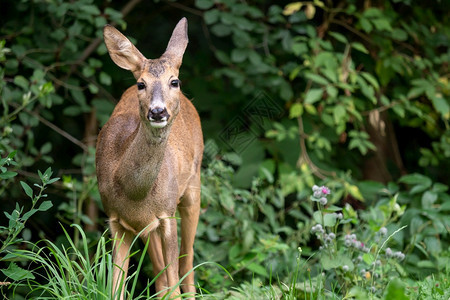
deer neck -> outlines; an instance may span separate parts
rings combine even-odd
[[[170,131],[170,124],[163,128],[153,128],[146,122],[140,122],[140,123],[134,134],[134,137],[124,153],[123,158],[116,173],[118,177],[122,189],[130,199],[137,200],[142,200],[151,191],[159,173],[167,147],[168,138]]]

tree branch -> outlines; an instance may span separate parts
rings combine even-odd
[[[75,71],[75,69],[87,59],[98,47],[102,42],[104,40],[100,37],[96,37],[91,43],[83,52],[79,59],[78,58],[77,63],[73,64],[68,75],[68,76]],[[131,0],[122,8],[121,13],[123,18],[142,0]],[[117,23],[112,21],[111,25],[117,25]]]
[[[48,121],[37,113],[29,110],[25,108],[23,108],[24,111],[36,117],[42,123],[67,139],[81,148],[85,151],[88,151],[88,147],[83,143],[71,135],[67,132],[58,127],[52,123]],[[18,107],[20,106],[15,103],[9,103],[14,107]]]

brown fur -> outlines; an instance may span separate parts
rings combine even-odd
[[[112,59],[121,67],[132,71],[138,82],[145,82],[146,90],[140,90],[135,86],[130,87],[122,96],[109,120],[102,129],[98,137],[96,162],[99,187],[105,211],[109,217],[111,231],[117,240],[114,247],[114,263],[125,271],[115,268],[114,273],[114,293],[119,292],[122,300],[124,291],[119,291],[121,274],[127,275],[129,247],[133,238],[142,231],[140,237],[145,240],[150,239],[149,253],[153,263],[155,276],[168,264],[167,270],[156,281],[157,290],[164,293],[192,268],[193,254],[193,245],[200,206],[200,170],[203,148],[203,140],[199,116],[191,102],[177,89],[170,85],[171,81],[178,76],[178,71],[187,41],[187,22],[183,18],[175,29],[165,53],[159,60],[148,60],[119,32],[110,26],[105,28],[105,40]],[[170,117],[165,127],[161,128],[152,127],[148,114],[154,98],[154,86],[158,86]],[[176,222],[174,218],[177,207],[180,213],[182,238],[180,254],[178,250]],[[195,293],[193,272],[183,282],[183,291]],[[188,254],[180,262],[180,275],[178,268],[178,255]],[[179,288],[175,288],[174,294],[180,294]]]

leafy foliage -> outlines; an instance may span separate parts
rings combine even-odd
[[[38,170],[38,175],[42,183],[34,185],[39,188],[39,192],[35,194],[32,188],[26,183],[22,181],[20,183],[25,193],[31,199],[31,207],[28,211],[24,211],[24,207],[19,206],[16,202],[16,207],[12,213],[4,212],[5,216],[9,221],[7,226],[0,226],[0,235],[3,241],[0,250],[1,260],[10,261],[8,268],[0,269],[4,275],[14,281],[18,281],[26,279],[35,279],[34,275],[28,270],[21,268],[14,261],[19,257],[13,253],[25,240],[18,236],[23,232],[25,236],[25,225],[30,218],[39,211],[46,211],[52,207],[53,205],[51,201],[42,201],[37,208],[38,201],[48,196],[42,192],[50,185],[59,180],[59,178],[51,178],[52,174],[51,168],[48,168],[43,174]],[[15,153],[10,153],[4,162],[7,164],[15,165],[13,158]],[[5,176],[3,180],[9,179],[17,175],[17,173],[5,170],[1,170],[3,174],[10,174],[9,176]]]

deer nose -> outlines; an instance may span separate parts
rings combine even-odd
[[[166,108],[157,107],[155,108],[150,109],[148,116],[149,119],[152,120],[157,121],[166,120],[169,116],[169,115]]]
[[[156,108],[152,109],[151,108],[151,113],[155,115],[159,115],[166,109],[164,108],[165,109],[158,107]]]

